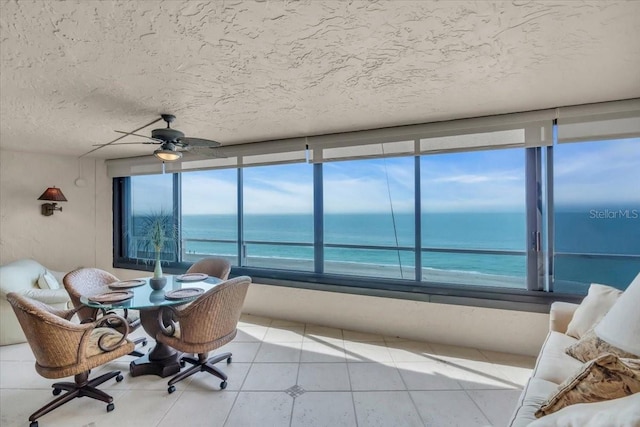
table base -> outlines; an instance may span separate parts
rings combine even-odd
[[[143,375],[157,375],[163,378],[177,374],[182,369],[179,361],[181,354],[177,353],[174,349],[161,343],[157,343],[155,347],[147,354],[135,360],[130,363],[130,373],[132,377]]]

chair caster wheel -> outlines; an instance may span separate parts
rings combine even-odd
[[[109,403],[107,406],[107,412],[110,412],[114,410],[115,409],[115,405],[113,403]]]
[[[169,387],[168,388],[167,390],[169,394],[170,394],[176,391],[175,385],[174,387],[173,385]]]
[[[38,421],[33,421],[30,423],[30,427],[38,427]]]
[[[116,381],[119,382],[123,381],[124,378],[123,375],[119,374],[121,375],[117,375],[116,377]]]
[[[61,393],[61,389],[57,388],[54,388],[52,392],[54,396],[56,396],[60,394]]]
[[[184,360],[180,360],[179,363],[181,368],[184,368],[186,366],[186,362]]]
[[[232,362],[232,358],[231,356],[227,358],[227,364],[230,364]]]
[[[227,385],[227,381],[224,381],[220,383],[220,389],[226,389]]]

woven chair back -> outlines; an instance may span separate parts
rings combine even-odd
[[[41,302],[16,293],[9,293],[7,298],[15,313],[36,359],[38,365],[49,368],[64,367],[78,363],[78,350],[84,335],[83,331],[78,329],[73,323],[56,315],[49,311],[50,307]]]
[[[187,273],[202,273],[210,276],[219,278],[222,280],[227,280],[231,269],[231,265],[229,261],[223,258],[211,257],[206,257],[195,262],[187,271]]]
[[[100,269],[94,268],[81,268],[68,273],[63,280],[63,284],[68,293],[75,308],[82,306],[79,298],[83,295],[88,297],[109,291],[108,284],[118,281],[118,278],[110,273]],[[84,307],[78,311],[77,315],[81,322],[96,319],[98,314],[98,310],[90,307]]]
[[[206,292],[180,312],[178,319],[181,333],[180,340],[192,344],[204,344],[213,343],[221,340],[226,341],[234,337],[248,288],[251,282],[251,277],[241,276],[226,281]]]

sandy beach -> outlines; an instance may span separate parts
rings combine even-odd
[[[522,289],[526,289],[525,277],[519,277],[484,274],[475,272],[451,271],[428,268],[422,268],[423,281],[428,282],[464,285],[471,285]],[[325,261],[325,273],[370,277],[414,280],[415,272],[414,267],[402,267],[402,275],[398,266],[383,265],[349,262]],[[258,257],[247,257],[245,266],[249,267],[268,268],[301,271],[313,271],[313,260]],[[191,262],[211,254],[199,254],[189,253],[184,255],[184,260]],[[221,256],[229,259],[232,263],[236,260]]]

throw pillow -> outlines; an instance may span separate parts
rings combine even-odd
[[[607,285],[596,284],[592,284],[589,288],[588,293],[576,310],[567,328],[566,334],[577,339],[579,339],[599,322],[616,302],[622,291]]]
[[[578,341],[565,349],[565,353],[583,362],[587,362],[607,353],[613,354],[619,357],[632,359],[639,358],[639,356],[624,351],[608,343],[597,336],[593,330],[591,330]]]
[[[528,425],[528,427],[592,427],[615,426],[640,426],[640,393],[636,393],[629,396],[606,401],[584,404],[577,404],[566,407],[552,414],[540,418]]]
[[[579,403],[588,403],[614,399],[640,392],[640,359],[621,359],[612,354],[606,354],[585,364],[573,375],[559,385],[557,391],[544,402],[541,407],[535,414],[536,418],[553,413],[567,406]]]
[[[45,272],[41,274],[38,280],[38,285],[40,289],[60,289],[60,284],[56,279],[49,271],[45,271]]]
[[[640,272],[599,323],[594,327],[594,331],[597,336],[607,342],[627,352],[640,355]]]

